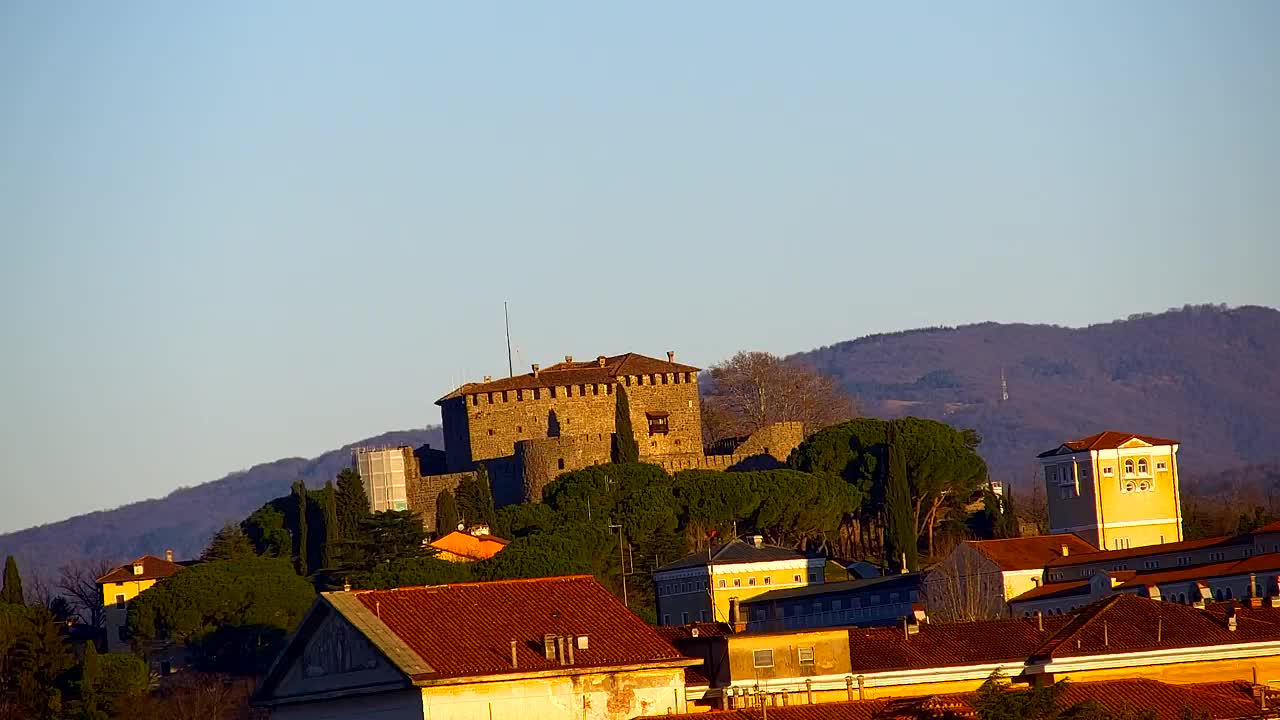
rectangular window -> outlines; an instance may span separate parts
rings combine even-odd
[[[766,585],[770,585],[771,583],[771,576],[765,576],[763,580],[763,584]]]
[[[770,649],[758,650],[753,651],[753,668],[769,668],[773,667],[773,651]]]
[[[755,577],[751,577],[748,582],[749,586],[755,586],[756,584],[756,579]]]
[[[1159,560],[1148,560],[1143,562],[1146,569],[1159,569]]]
[[[666,412],[647,412],[646,416],[648,423],[649,435],[655,435],[659,434],[664,435],[668,434],[669,428],[669,414]]]
[[[805,664],[812,665],[814,662],[814,649],[811,647],[802,647],[798,649],[798,659],[800,664],[805,665]]]
[[[124,594],[115,594],[115,607],[118,609],[124,609],[126,601]]]
[[[1157,471],[1163,471],[1167,470],[1167,463],[1163,462],[1157,462],[1155,465]]]
[[[704,608],[703,610],[699,610],[699,620],[706,623],[707,617],[707,612]]]
[[[1112,466],[1103,466],[1103,474],[1106,476],[1113,476],[1113,470]]]
[[[665,625],[669,625],[671,624],[670,619],[670,615],[668,614],[664,614],[662,624]]]
[[[740,587],[741,585],[741,579],[739,578],[734,578],[733,583],[734,587]]]
[[[1115,538],[1113,541],[1113,549],[1130,549],[1130,538]]]
[[[809,582],[812,583],[816,583],[817,581],[817,575],[818,574],[810,572],[808,576],[809,578]]]
[[[689,622],[689,612],[681,612],[681,623],[687,625]],[[301,504],[299,501],[299,507]]]

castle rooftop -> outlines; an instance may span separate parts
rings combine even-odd
[[[570,355],[564,361],[545,368],[536,368],[529,373],[477,383],[466,383],[438,400],[436,404],[441,405],[450,400],[472,394],[587,384],[612,384],[619,377],[671,373],[698,372],[699,368],[674,362],[674,353],[668,353],[668,360],[663,360],[633,353],[611,356],[599,356],[594,360],[576,363]]]

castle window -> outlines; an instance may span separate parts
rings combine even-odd
[[[650,436],[658,434],[666,435],[669,430],[669,413],[665,411],[651,411],[646,413],[646,417],[648,422]]]
[[[486,431],[489,436],[493,436],[494,434],[494,429],[490,428]]]
[[[493,404],[494,402],[494,393],[490,391],[487,395],[487,400],[488,404]]]
[[[580,391],[579,395],[582,396],[586,396],[587,392],[586,391],[586,387],[588,387],[584,384],[580,384]]]
[[[518,425],[516,428],[517,433],[519,433],[523,432],[523,430],[522,426]]]
[[[1137,469],[1138,473],[1144,475],[1148,474],[1149,468],[1148,461],[1144,458],[1140,458],[1137,462]]]
[[[516,400],[521,402],[524,398],[522,389],[517,389],[516,394]]]
[[[661,379],[661,383],[664,384],[668,384],[668,374],[664,373],[660,375]]]
[[[611,395],[614,391],[614,387],[613,383],[611,383],[606,385],[606,394]]]
[[[537,400],[541,399],[541,388],[533,388],[533,400]]]
[[[565,469],[565,462],[563,458],[559,458],[561,459],[558,459],[558,469],[563,470]],[[299,507],[301,507],[301,503],[299,503]]]
[[[550,398],[554,399],[555,398],[557,397],[557,390],[556,386],[552,386],[549,388],[550,394]]]
[[[592,394],[594,395],[598,395],[599,393],[599,384],[593,384],[592,387]]]
[[[1135,471],[1134,461],[1131,459],[1126,459],[1124,462],[1124,475],[1133,475]]]
[[[505,391],[502,391],[502,402],[504,402],[505,403],[509,401],[508,391],[503,390]]]
[[[476,395],[472,395],[471,397],[473,406],[477,406],[479,403],[479,396],[478,394]]]

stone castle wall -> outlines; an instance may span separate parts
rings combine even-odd
[[[613,433],[596,433],[521,441],[516,446],[515,459],[522,476],[522,502],[542,502],[544,488],[561,473],[610,462],[612,457]]]
[[[702,428],[696,376],[689,382],[684,382],[679,373],[627,377],[623,382],[629,406],[632,428],[643,460],[660,456],[702,452]],[[650,422],[647,413],[667,413],[667,433],[649,434]]]
[[[444,474],[420,476],[406,479],[406,493],[410,510],[421,516],[424,528],[430,532],[435,532],[436,508],[436,500],[441,491],[447,489],[455,493],[458,486],[463,480],[475,477],[474,471]]]
[[[682,470],[698,469],[731,471],[764,470],[784,467],[789,454],[804,440],[803,424],[798,422],[783,422],[770,425],[754,433],[731,454],[719,455],[705,455],[697,453],[656,457],[649,460],[673,474]]]

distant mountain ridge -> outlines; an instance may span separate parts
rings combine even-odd
[[[1040,325],[985,323],[954,328],[932,328],[869,336],[794,355],[837,379],[858,398],[863,414],[879,417],[914,415],[978,429],[985,438],[980,449],[995,477],[1027,488],[1038,452],[1106,428],[1176,438],[1183,442],[1179,464],[1188,483],[1241,466],[1280,462],[1280,448],[1272,438],[1280,429],[1280,311],[1261,307],[1199,306],[1079,328]],[[361,445],[444,445],[440,427],[385,433],[309,459],[290,458],[262,464],[215,481],[179,489],[165,496],[0,536],[0,555],[15,554],[25,572],[42,572],[48,579],[61,564],[77,559],[103,557],[119,561],[172,548],[181,559],[197,555],[214,531],[230,520],[239,520],[268,500],[288,493],[290,484],[300,478],[317,488],[349,464],[351,449]],[[1008,381],[1010,400],[1001,401],[1001,370]],[[1256,469],[1243,477],[1274,477]]]
[[[1280,429],[1280,311],[1263,307],[1189,306],[1159,314],[1143,313],[1121,320],[1079,328],[1044,325],[985,323],[953,328],[933,328],[869,336],[793,355],[837,379],[858,398],[862,413],[885,418],[913,414],[979,430],[985,439],[980,449],[995,477],[1025,486],[1035,466],[1035,453],[1106,428],[1180,439],[1180,469],[1189,474],[1211,474],[1230,467],[1280,459],[1274,436]],[[1001,372],[1008,383],[1009,401],[1001,400]]]
[[[239,521],[270,499],[288,494],[292,483],[301,478],[310,487],[320,487],[350,465],[353,448],[363,446],[418,446],[427,443],[443,448],[443,434],[438,425],[419,430],[392,431],[343,446],[311,459],[285,458],[228,474],[223,478],[190,487],[182,487],[161,498],[140,501],[113,509],[85,514],[57,522],[0,535],[0,558],[10,553],[17,557],[21,571],[51,578],[60,566],[74,560],[104,557],[119,563],[144,554],[162,554],[165,549],[173,549],[177,558],[193,558],[201,552],[214,532],[229,521]]]

